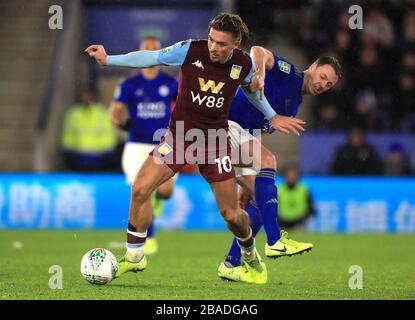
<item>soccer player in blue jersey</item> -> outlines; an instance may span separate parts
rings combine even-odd
[[[113,123],[122,129],[128,131],[128,140],[124,147],[122,158],[122,167],[128,183],[131,186],[138,172],[148,155],[159,142],[153,139],[155,132],[159,129],[168,127],[171,111],[172,102],[176,100],[178,87],[176,79],[161,71],[159,67],[144,68],[134,76],[125,80],[117,86],[110,109],[110,116]],[[174,177],[160,186],[152,196],[151,206],[146,208],[153,217],[157,217],[161,213],[163,200],[170,198],[173,192]],[[153,218],[147,232],[147,240],[144,246],[144,251],[148,255],[158,252],[158,244],[155,237]],[[160,50],[161,46],[159,40],[153,37],[147,37],[141,42],[140,50]],[[123,116],[128,112],[128,117]]]
[[[304,71],[299,70],[292,64],[280,56],[269,51],[262,47],[256,46],[251,48],[251,56],[257,68],[255,76],[256,80],[251,83],[251,90],[261,90],[261,95],[266,97],[278,115],[295,117],[304,95],[318,95],[332,88],[341,77],[341,66],[335,57],[325,56],[320,58],[311,65]],[[249,214],[251,227],[255,235],[263,225],[267,236],[267,242],[265,246],[265,256],[272,258],[295,255],[312,249],[313,245],[309,243],[301,243],[288,238],[288,233],[280,229],[277,222],[278,210],[278,197],[277,188],[274,184],[277,166],[277,162],[275,156],[263,146],[259,145],[261,156],[251,168],[242,168],[235,164],[235,171],[238,183],[242,186],[240,193],[241,206]],[[251,105],[249,101],[238,91],[230,109],[229,134],[231,139],[232,149],[239,153],[248,153],[249,145],[261,144],[253,135],[255,130],[261,130],[263,135],[271,134],[276,130],[266,118]],[[244,281],[246,270],[241,266],[240,257],[240,252],[234,240],[225,261],[219,266],[218,275],[223,278],[236,281]],[[280,127],[279,131],[289,133],[286,128]],[[298,135],[301,130],[296,130]]]

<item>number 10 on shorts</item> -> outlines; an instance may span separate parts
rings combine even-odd
[[[231,160],[229,156],[226,156],[221,159],[220,158],[216,159],[215,158],[215,162],[218,166],[218,170],[219,174],[222,174],[223,170],[227,173],[230,173],[232,169],[232,165]]]

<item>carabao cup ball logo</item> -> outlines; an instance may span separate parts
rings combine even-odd
[[[96,271],[104,261],[106,256],[106,252],[105,250],[101,248],[96,248],[98,249],[95,249],[90,253],[89,258],[90,263],[94,271]]]

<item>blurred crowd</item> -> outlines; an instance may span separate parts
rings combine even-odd
[[[317,109],[315,123],[315,130],[331,131],[349,129],[353,126],[358,126],[363,129],[373,131],[406,132],[415,132],[415,0],[392,1],[365,1],[360,4],[363,10],[363,29],[349,29],[349,19],[353,14],[349,13],[350,1],[315,0],[302,6],[297,37],[297,43],[307,55],[309,62],[323,54],[332,54],[338,56],[343,63],[344,77],[340,84],[328,93],[320,96],[316,99]]]

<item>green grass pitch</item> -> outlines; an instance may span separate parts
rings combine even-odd
[[[312,251],[295,257],[284,257],[274,260],[264,258],[268,269],[268,283],[264,285],[254,285],[224,281],[217,277],[217,268],[226,253],[231,238],[228,232],[158,232],[160,250],[157,255],[149,256],[147,269],[137,277],[133,274],[127,274],[105,286],[98,286],[87,283],[80,274],[80,260],[84,253],[95,247],[104,247],[110,250],[119,258],[125,249],[108,247],[110,242],[123,242],[125,235],[124,231],[25,231],[1,230],[0,235],[0,299],[171,299],[175,300],[198,299],[349,299],[415,299],[415,239],[414,235],[368,234],[318,234],[299,232],[289,234],[293,239],[315,243]],[[63,290],[53,290],[49,288],[49,268],[53,265],[60,265],[63,271]],[[349,267],[357,264],[363,268],[363,289],[350,290],[349,285]],[[259,234],[257,241],[257,245],[262,256],[265,240],[264,234]]]

